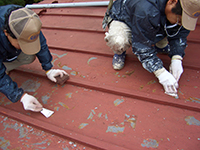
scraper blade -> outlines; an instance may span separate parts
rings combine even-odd
[[[43,108],[40,112],[47,118],[51,116],[54,112],[54,111],[46,109],[47,108]]]

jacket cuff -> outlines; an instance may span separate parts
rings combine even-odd
[[[161,74],[167,70],[163,67],[163,68],[157,70],[153,72],[157,78],[160,74]]]
[[[183,60],[183,58],[179,55],[175,55],[170,59],[173,60]]]

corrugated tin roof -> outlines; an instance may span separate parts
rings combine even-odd
[[[12,149],[21,147],[21,149],[104,149],[112,150],[156,148],[160,150],[167,149],[185,149],[183,150],[199,149],[200,145],[200,93],[199,87],[200,83],[199,76],[200,64],[198,55],[200,54],[199,48],[200,44],[199,32],[200,32],[199,22],[195,31],[190,33],[188,40],[188,46],[186,50],[186,55],[183,62],[184,72],[179,82],[178,99],[165,95],[162,87],[154,75],[144,70],[141,64],[133,54],[130,48],[127,53],[126,66],[120,71],[116,71],[112,69],[112,59],[113,53],[106,45],[104,38],[105,31],[101,28],[102,20],[107,7],[78,7],[74,8],[60,8],[34,9],[39,15],[43,24],[42,30],[47,40],[53,59],[54,68],[65,69],[70,75],[70,80],[63,86],[57,85],[48,80],[45,75],[38,60],[29,65],[23,66],[15,70],[10,73],[11,78],[15,81],[28,92],[36,97],[42,103],[44,107],[56,112],[48,119],[41,114],[23,110],[21,102],[11,103],[4,95],[0,94],[0,111],[1,115],[0,132],[0,145],[2,149]],[[163,61],[167,69],[170,61],[167,55],[158,55]],[[58,3],[71,2],[77,2],[79,1],[59,0]],[[40,3],[51,3],[54,1],[45,0]]]

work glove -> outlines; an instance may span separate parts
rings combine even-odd
[[[176,80],[172,74],[168,72],[165,68],[161,68],[163,69],[160,69],[154,72],[154,73],[158,79],[160,84],[162,84],[166,94],[170,95],[171,96],[178,97],[177,92],[178,84]]]
[[[51,81],[56,82],[56,78],[55,77],[60,75],[61,79],[65,73],[65,75],[68,75],[64,70],[56,69],[52,69],[46,72],[47,77],[51,80]]]
[[[36,112],[37,112],[41,111],[43,107],[38,101],[36,98],[26,93],[25,93],[21,99],[20,101],[21,101],[25,110],[30,110]]]
[[[170,72],[175,78],[177,81],[178,82],[182,73],[183,73],[182,61],[182,57],[178,55],[174,55],[171,60],[171,63],[169,68]]]

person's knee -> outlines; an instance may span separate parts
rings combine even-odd
[[[159,48],[163,48],[167,46],[168,45],[168,41],[166,37],[160,41],[156,43],[156,46]]]
[[[36,57],[35,55],[26,55],[23,59],[19,60],[22,64],[29,64],[33,62],[35,62],[33,61],[37,58]]]

